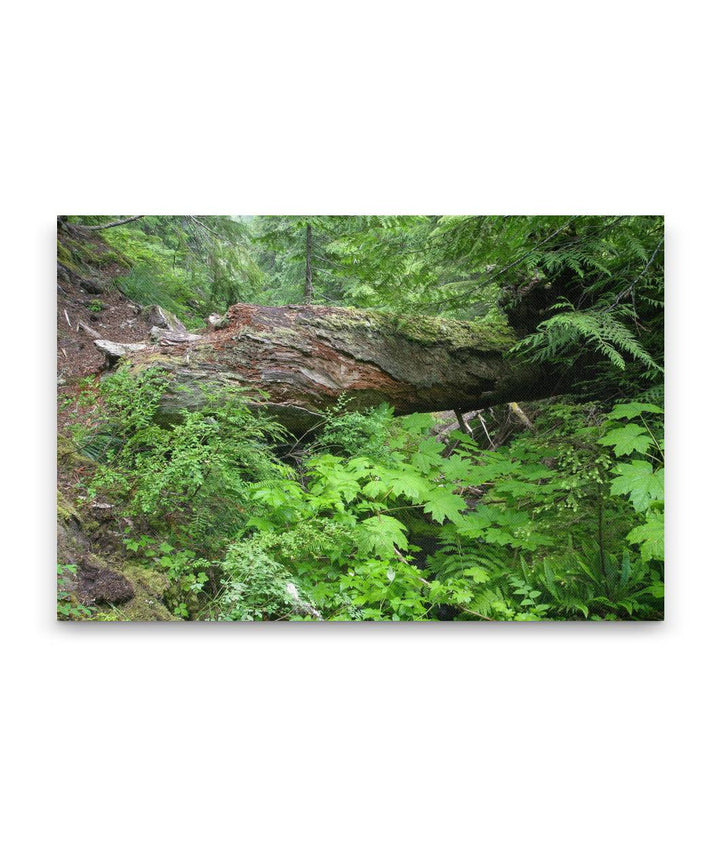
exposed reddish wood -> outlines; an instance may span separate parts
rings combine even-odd
[[[387,401],[397,414],[452,409],[466,412],[490,401],[526,400],[547,395],[553,382],[535,369],[511,364],[504,355],[512,343],[509,333],[485,325],[437,318],[407,317],[375,312],[310,305],[271,307],[237,304],[227,312],[227,325],[208,330],[199,340],[188,343],[155,345],[128,357],[138,368],[150,364],[166,368],[172,376],[171,392],[163,400],[163,411],[169,415],[182,409],[200,406],[210,392],[223,394],[241,389],[256,403],[264,402],[288,427],[305,429],[327,408],[343,397],[347,409],[360,409]]]

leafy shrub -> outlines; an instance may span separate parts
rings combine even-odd
[[[91,609],[78,602],[74,595],[68,590],[69,582],[77,574],[77,566],[70,564],[61,565],[57,564],[57,616],[59,620],[88,620],[93,614]]]
[[[101,383],[103,456],[89,485],[88,496],[107,494],[133,517],[125,546],[140,559],[162,569],[169,581],[165,603],[181,617],[229,620],[268,620],[315,617],[338,620],[416,620],[439,618],[503,620],[657,618],[662,615],[662,453],[658,406],[639,403],[616,406],[607,419],[595,405],[547,407],[534,433],[526,432],[498,450],[482,450],[462,432],[451,433],[451,448],[430,434],[432,416],[419,414],[397,420],[386,406],[359,413],[329,412],[321,433],[307,446],[294,469],[277,458],[285,433],[263,415],[250,412],[242,400],[211,404],[171,427],[159,427],[153,418],[167,379],[155,369],[134,375],[122,369]]]

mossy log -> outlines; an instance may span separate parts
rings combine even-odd
[[[184,408],[195,409],[207,401],[208,396],[242,392],[257,406],[265,406],[290,430],[306,430],[318,421],[318,415],[342,398],[345,408],[355,410],[387,402],[399,414],[453,409],[463,412],[496,403],[543,397],[551,393],[552,379],[536,368],[518,364],[506,355],[516,340],[511,330],[503,325],[310,305],[271,307],[237,304],[227,312],[227,323],[210,330],[194,342],[155,344],[127,358],[136,370],[153,364],[169,371],[172,383],[161,404],[161,414],[168,420]]]

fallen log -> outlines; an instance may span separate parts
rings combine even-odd
[[[173,421],[181,410],[201,408],[211,396],[244,395],[254,407],[264,407],[292,431],[305,431],[317,424],[325,409],[341,401],[345,409],[356,410],[387,402],[398,415],[421,411],[456,410],[463,412],[503,402],[541,398],[556,393],[555,380],[540,368],[522,364],[507,355],[516,338],[509,328],[495,323],[458,321],[439,317],[397,315],[375,311],[307,305],[272,307],[238,304],[229,309],[226,324],[193,340],[132,347],[126,357],[134,371],[153,365],[168,371],[170,386],[160,405],[160,418]]]

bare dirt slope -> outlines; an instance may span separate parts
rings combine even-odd
[[[93,345],[94,338],[126,342],[138,342],[146,339],[151,325],[140,317],[140,307],[122,294],[115,283],[127,270],[123,260],[99,235],[70,224],[60,219],[58,225],[57,308],[57,363],[58,381],[60,385],[77,383],[80,378],[98,373],[104,367],[104,357]],[[93,336],[92,330],[100,335]]]

